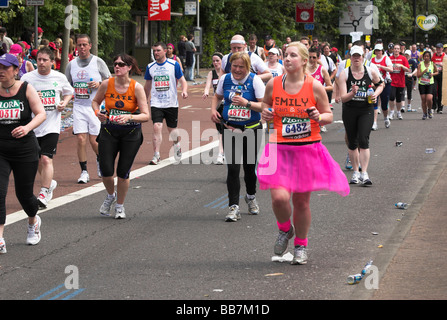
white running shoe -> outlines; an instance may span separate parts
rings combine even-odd
[[[354,171],[354,172],[351,179],[349,183],[352,184],[359,184],[360,182],[360,172],[356,171]]]
[[[7,253],[6,246],[6,244],[4,238],[0,238],[0,254],[4,254]]]
[[[229,211],[230,210],[225,219],[226,222],[235,222],[240,219],[241,219],[241,216],[239,210],[239,206],[237,205],[233,205],[229,207]]]
[[[259,213],[259,206],[256,199],[257,198],[249,199],[246,194],[245,199],[245,201],[248,205],[248,213],[251,215],[258,215]]]
[[[362,185],[366,186],[370,186],[372,185],[372,181],[371,181],[367,172],[363,172],[360,174],[360,178],[359,180],[361,181]]]
[[[222,152],[222,154],[219,154],[216,160],[216,165],[223,165],[225,160],[225,156]]]
[[[160,161],[160,156],[154,155],[154,156],[150,162],[149,164],[152,165],[157,165]]]
[[[37,215],[36,214],[36,219],[37,219],[36,223],[33,225],[28,225],[27,240],[27,244],[30,245],[35,245],[39,243],[41,239],[41,230],[40,232],[41,226],[41,218]]]
[[[297,245],[294,250],[294,255],[293,259],[291,263],[293,265],[298,265],[296,264],[302,265],[306,264],[308,259],[307,249],[305,246],[301,246]]]
[[[119,207],[115,206],[115,217],[113,218],[118,219],[124,219],[126,218],[124,206]]]
[[[401,112],[399,112],[401,111],[397,112],[397,116],[398,120],[403,120],[403,118]]]
[[[53,180],[52,179],[50,186],[49,190],[48,188],[47,200],[48,202],[52,200],[53,196],[53,192],[57,186],[57,181]]]
[[[174,158],[178,163],[181,160],[182,156],[182,152],[181,148],[180,143],[177,143],[173,145],[174,147]]]
[[[48,199],[48,190],[42,188],[40,191],[38,198],[37,196],[38,204],[39,209],[46,209],[49,200]]]
[[[84,184],[88,183],[90,179],[89,176],[88,172],[86,170],[82,170],[81,174],[78,180],[78,183],[82,183]]]
[[[106,198],[100,208],[100,214],[106,216],[110,216],[110,212],[112,205],[116,203],[116,193],[115,191],[112,197],[111,197],[108,195],[107,194]]]
[[[378,130],[378,127],[377,122],[374,122],[372,128],[373,132],[374,131]]]
[[[389,118],[387,118],[384,120],[385,124],[385,128],[389,128],[390,127],[390,123],[391,123]]]
[[[393,120],[394,119],[395,111],[393,110],[389,112],[389,117],[388,118],[389,120]]]

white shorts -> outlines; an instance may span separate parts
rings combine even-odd
[[[73,134],[87,133],[91,135],[95,135],[95,136],[99,135],[101,124],[99,120],[91,107],[75,106],[73,109]]]

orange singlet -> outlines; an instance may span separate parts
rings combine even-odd
[[[110,122],[114,122],[113,119],[117,116],[124,114],[135,113],[138,109],[137,101],[135,96],[135,92],[136,80],[131,79],[127,92],[123,94],[119,93],[115,90],[115,78],[111,77],[109,80],[107,90],[105,96],[105,103],[106,109],[109,114],[109,118]]]
[[[309,119],[306,109],[310,108],[316,105],[316,101],[313,92],[313,84],[314,78],[306,74],[303,86],[299,92],[293,95],[286,92],[283,87],[283,80],[285,76],[274,78],[272,98],[273,102],[272,107],[274,111],[274,116],[273,123],[276,134],[270,134],[270,143],[309,143],[316,142],[321,140],[320,129],[319,123],[313,120]]]

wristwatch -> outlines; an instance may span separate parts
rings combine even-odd
[[[251,108],[251,103],[249,100],[247,104],[246,103],[246,108]]]

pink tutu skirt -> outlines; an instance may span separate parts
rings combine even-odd
[[[325,190],[335,192],[343,196],[347,196],[350,191],[348,180],[338,164],[331,156],[328,150],[321,142],[305,145],[267,144],[258,163],[257,175],[261,190],[279,188],[283,188],[293,193],[301,193]]]

